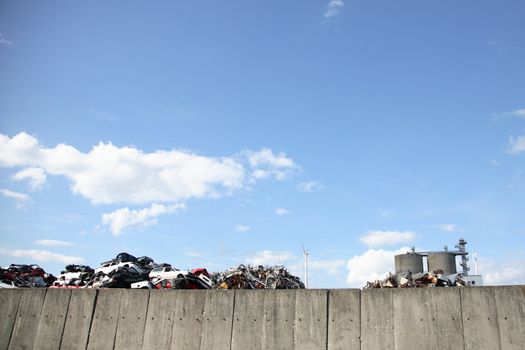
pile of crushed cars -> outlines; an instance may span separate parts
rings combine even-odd
[[[231,268],[224,272],[210,274],[205,268],[195,268],[190,271],[180,270],[165,263],[157,264],[150,257],[144,256],[138,258],[128,253],[120,253],[114,259],[104,262],[96,269],[83,265],[67,265],[57,278],[48,275],[36,265],[12,265],[6,270],[1,270],[3,282],[0,288],[29,287],[74,288],[128,288],[151,289],[287,289],[305,288],[303,284],[298,277],[292,275],[282,266],[249,266],[241,265]],[[18,270],[25,271],[16,275],[9,271],[16,270],[16,266],[24,266]]]
[[[0,268],[0,288],[32,287],[48,287],[57,279],[53,275],[45,272],[42,268],[35,264],[30,265],[18,264],[12,264],[7,268]]]
[[[443,270],[435,270],[437,271],[413,274],[410,272],[399,273],[394,275],[388,272],[388,276],[383,280],[379,280],[368,282],[363,289],[378,288],[414,288],[437,287],[462,287],[469,286],[469,282],[466,281],[461,274],[454,274],[448,275],[444,274]]]

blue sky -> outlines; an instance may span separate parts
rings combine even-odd
[[[365,280],[380,277],[393,268],[393,253],[411,246],[436,251],[447,245],[452,249],[460,236],[468,240],[467,248],[479,255],[479,269],[488,284],[525,283],[525,21],[524,1],[298,1],[161,1],[25,2],[1,0],[0,13],[0,265],[35,262],[56,274],[67,262],[80,262],[94,266],[122,251],[154,258],[183,269],[201,266],[216,271],[241,263],[283,264],[302,276],[302,246],[310,251],[310,287],[360,287]]]

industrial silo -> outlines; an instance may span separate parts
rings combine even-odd
[[[456,267],[456,260],[455,258],[456,254],[449,252],[434,252],[428,254],[428,270],[430,271],[443,270],[445,274],[454,274],[457,272]]]
[[[397,255],[395,257],[395,273],[407,272],[409,271],[414,274],[423,272],[423,255],[416,253],[409,253],[411,252],[403,254]]]

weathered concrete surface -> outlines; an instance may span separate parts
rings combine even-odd
[[[120,301],[119,312],[115,342],[115,349],[135,349],[140,350],[142,347],[149,297],[149,290],[139,289],[141,290],[129,290],[122,290],[122,293]]]
[[[260,290],[237,290],[235,293],[235,303],[233,327],[231,345],[231,350],[240,350],[251,349],[255,350],[262,349],[262,335],[264,320],[264,306],[264,291]]]
[[[446,349],[455,350],[463,346],[463,336],[460,295],[459,288],[413,288],[409,289],[397,289],[393,291],[394,329],[395,349],[426,349],[431,350]]]
[[[296,290],[295,316],[294,349],[307,350],[322,349],[326,349],[327,345],[327,331],[328,333],[327,320],[328,307],[327,300],[328,290]]]
[[[171,348],[172,332],[176,309],[178,291],[174,290],[152,290],[150,292],[149,303],[144,334],[143,345],[143,349],[167,349]]]
[[[495,297],[498,316],[498,321],[501,345],[501,349],[512,349],[521,350],[525,348],[525,286],[513,286],[511,287],[495,287]]]
[[[205,300],[204,316],[205,320],[202,327],[201,346],[202,350],[214,349],[219,350],[230,350],[231,342],[232,329],[235,293],[229,290],[211,290],[206,291]]]
[[[123,291],[122,289],[99,289],[89,336],[87,349],[99,350],[104,349],[113,349],[115,340],[117,324],[119,316],[119,311],[120,301]]]
[[[92,317],[93,315],[97,290],[91,289],[83,289],[81,290],[71,290],[71,295],[60,348],[66,350],[85,350],[88,339]]]
[[[34,289],[0,290],[0,305],[4,313],[0,328],[0,349],[30,349],[34,348],[65,349],[225,349],[359,349],[411,349],[523,349],[525,342],[525,286],[510,287],[440,288],[378,290],[291,290],[256,291],[240,290],[181,291],[171,290],[56,290]]]
[[[176,292],[175,298],[177,300],[175,309],[171,343],[171,348],[176,349],[199,350],[201,343],[202,326],[204,321],[204,314],[206,291],[202,290],[180,290]]]
[[[25,289],[20,291],[21,295],[16,319],[8,349],[32,349],[33,347],[35,338],[47,289]]]
[[[17,315],[17,310],[18,310],[21,294],[18,290],[5,289],[7,290],[2,290],[2,294],[0,296],[0,310],[2,310],[2,320],[0,323],[0,349],[7,349],[11,338],[11,336]]]
[[[71,294],[71,290],[48,289],[46,293],[42,311],[35,338],[34,349],[47,349],[52,350],[59,349],[62,337],[62,333],[64,328],[69,304]]]
[[[461,288],[460,291],[462,307],[462,315],[464,336],[465,350],[490,349],[500,349],[500,338],[498,322],[498,314],[495,299],[495,288],[488,287],[482,288]]]
[[[347,350],[360,349],[360,339],[361,333],[360,316],[360,291],[356,289],[354,290],[344,290],[329,290],[328,298],[329,302],[328,307],[328,350]]]
[[[286,350],[293,349],[294,335],[295,305],[295,292],[290,290],[276,290],[270,293],[263,291],[264,301],[264,314],[262,336],[262,348],[267,349]]]
[[[394,332],[394,317],[393,298],[394,290],[388,289],[373,289],[361,291],[361,349],[366,350],[386,350],[395,349]],[[402,310],[395,310],[395,312],[402,312]]]

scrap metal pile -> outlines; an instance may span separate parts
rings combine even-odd
[[[221,273],[216,273],[211,277],[218,289],[302,289],[306,287],[304,285],[299,278],[289,273],[285,267],[281,265],[271,266],[262,266],[241,265],[231,268]]]
[[[23,287],[48,287],[57,279],[53,275],[45,272],[42,268],[35,264],[30,265],[18,264],[11,264],[8,268],[4,269],[0,267],[0,279],[2,287],[6,288]]]
[[[380,288],[414,288],[437,287],[462,287],[469,286],[469,283],[465,280],[461,274],[455,274],[447,275],[441,270],[438,270],[430,272],[413,274],[411,272],[399,273],[395,275],[388,273],[388,276],[383,280],[379,280],[368,282],[363,289]]]
[[[204,268],[196,268],[189,271],[177,269],[166,263],[159,264],[154,262],[150,257],[144,256],[138,258],[127,253],[120,253],[114,259],[101,263],[100,267],[94,269],[85,265],[67,265],[57,278],[44,272],[38,265],[12,265],[7,269],[0,269],[2,283],[0,287],[4,288],[25,287],[76,288],[130,288],[153,289],[288,289],[305,288],[299,278],[289,273],[284,266],[250,266],[240,265],[221,272],[211,274]]]

